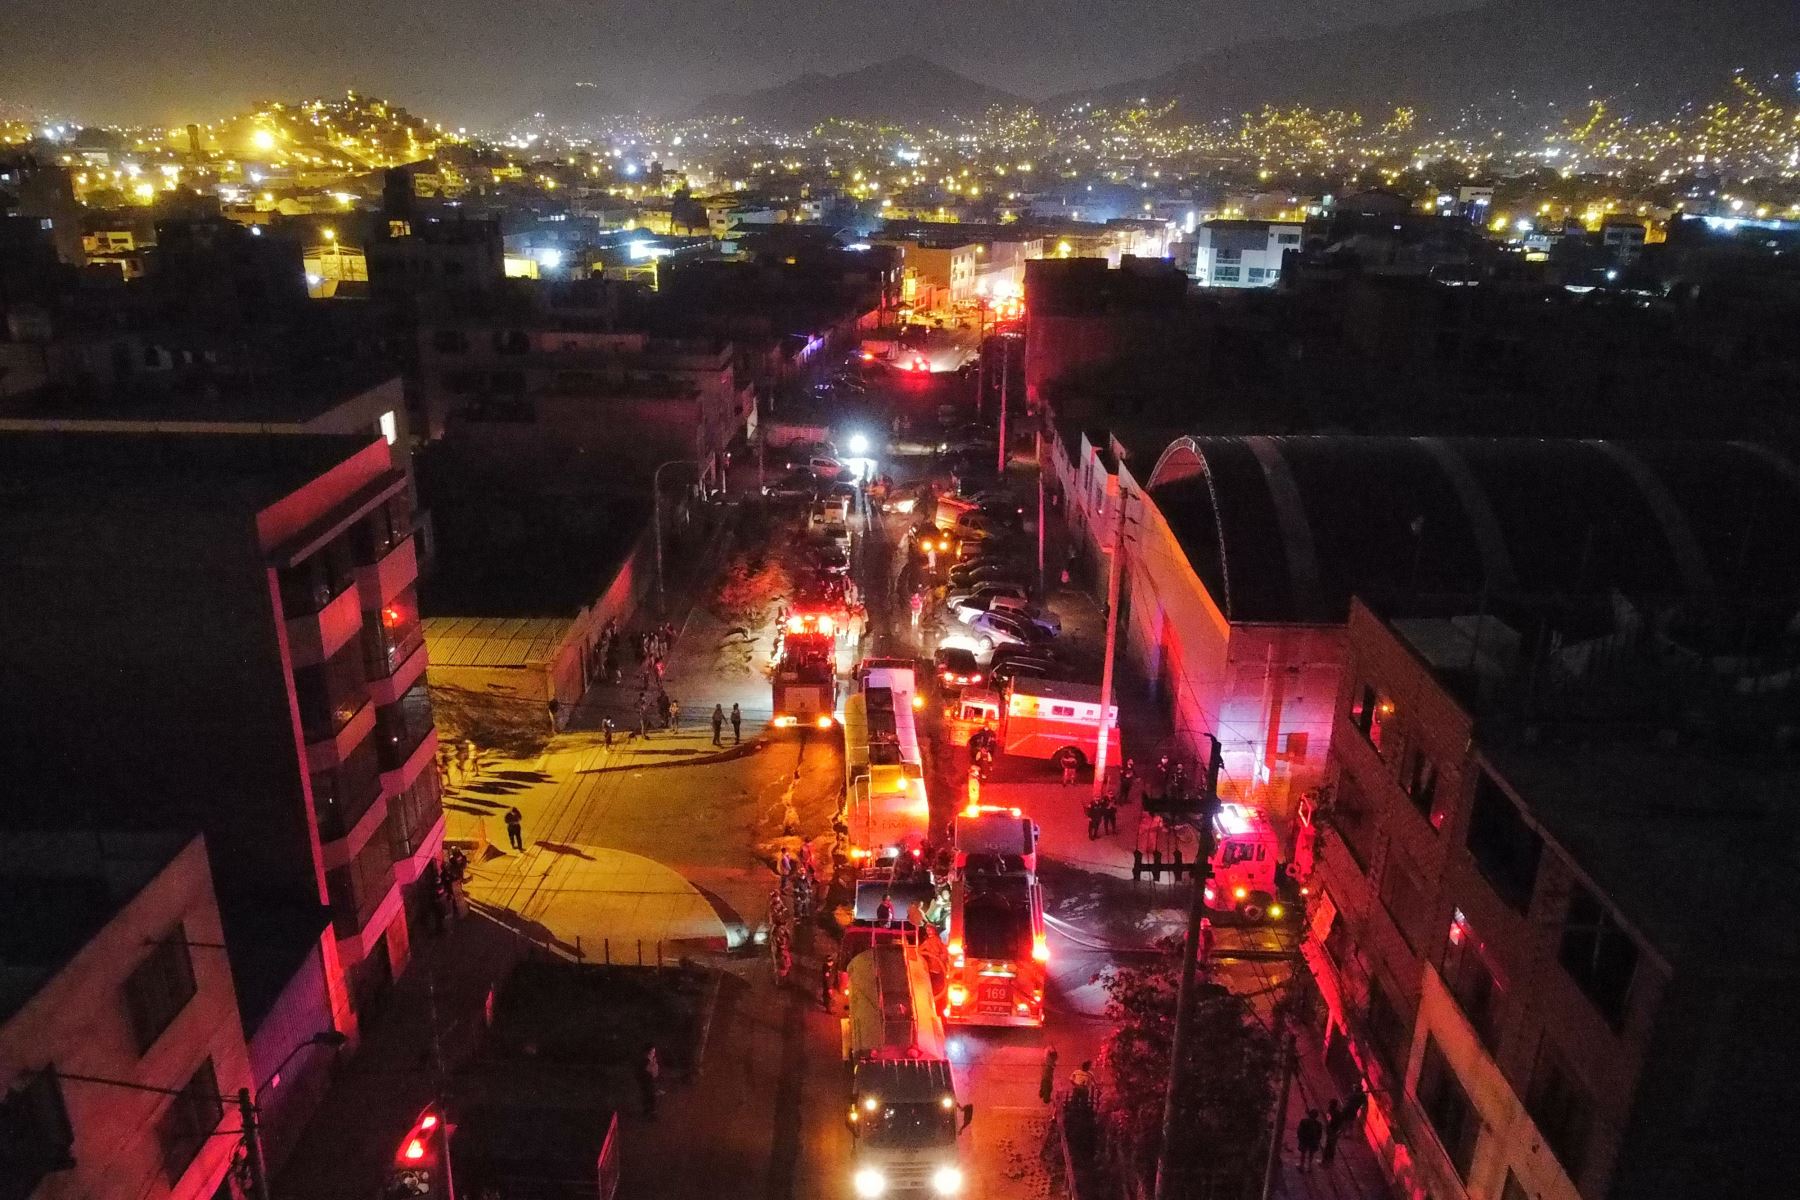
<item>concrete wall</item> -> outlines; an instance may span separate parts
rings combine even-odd
[[[0,1029],[0,1090],[17,1085],[24,1075],[54,1064],[60,1071],[169,1089],[181,1088],[210,1056],[222,1095],[253,1084],[229,966],[219,946],[224,936],[202,841],[196,837]],[[74,1137],[75,1168],[46,1176],[33,1200],[153,1200],[210,1197],[227,1171],[237,1139],[225,1136],[209,1137],[178,1181],[166,1177],[155,1129],[173,1097],[66,1079],[61,1085]],[[197,992],[145,1054],[139,1055],[123,994],[126,979],[151,950],[151,943],[174,935],[179,924],[187,941]],[[227,1106],[217,1128],[237,1129],[238,1114]]]

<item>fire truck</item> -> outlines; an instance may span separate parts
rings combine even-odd
[[[833,725],[837,699],[836,654],[838,621],[831,613],[812,608],[797,608],[789,613],[782,624],[776,662],[772,672],[772,724],[780,729],[805,724],[828,730]]]
[[[956,817],[948,950],[949,966],[945,1013],[953,1024],[1042,1025],[1048,954],[1041,891],[1036,875],[1037,826],[1017,808],[972,805]]]
[[[1206,904],[1215,910],[1235,911],[1248,920],[1279,919],[1286,913],[1279,897],[1280,840],[1273,826],[1262,810],[1232,802],[1223,802],[1214,820],[1215,848],[1211,861],[1212,877],[1205,891]]]
[[[849,1005],[841,1026],[844,1058],[851,1076],[848,1118],[853,1137],[852,1187],[858,1197],[874,1198],[901,1191],[953,1196],[965,1188],[958,1135],[968,1126],[968,1116],[959,1105],[949,1060],[944,1026],[935,1004],[926,964],[916,946],[879,944],[857,956],[849,965]]]
[[[859,872],[893,872],[904,855],[921,862],[930,831],[930,812],[915,722],[916,712],[923,702],[911,663],[900,660],[871,660],[858,671],[863,687],[846,701],[844,717],[845,749],[845,796],[839,819],[851,865]]]
[[[1075,750],[1084,766],[1097,756],[1100,712],[1100,689],[1093,685],[1038,678],[1018,678],[1002,694],[986,689],[966,689],[952,706],[948,715],[952,743],[965,746],[973,733],[985,727],[995,732],[1000,752],[1023,757],[1054,759],[1065,747]],[[1117,705],[1109,707],[1110,743],[1117,747]]]

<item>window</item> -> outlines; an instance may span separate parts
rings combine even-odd
[[[1467,846],[1478,868],[1500,897],[1517,911],[1523,912],[1528,908],[1535,881],[1542,848],[1542,837],[1527,824],[1521,811],[1490,774],[1483,772],[1477,782],[1471,813]]]
[[[345,837],[364,816],[380,796],[379,764],[372,739],[362,739],[344,761],[330,770],[316,773],[309,778],[321,837],[327,841]]]
[[[1304,731],[1296,731],[1285,734],[1285,747],[1284,756],[1290,763],[1300,763],[1306,760],[1309,747],[1309,733]]]
[[[1390,852],[1384,865],[1380,889],[1380,899],[1403,936],[1416,952],[1422,949],[1431,916],[1424,890],[1416,874],[1396,855],[1394,846],[1390,846]]]
[[[394,882],[388,839],[378,836],[371,838],[348,865],[327,871],[327,889],[329,905],[334,925],[340,936],[354,937],[364,929]]]
[[[1397,1072],[1403,1071],[1409,1056],[1411,1037],[1411,1025],[1400,1007],[1394,1003],[1384,986],[1371,976],[1365,1020],[1372,1047],[1387,1066]]]
[[[1221,281],[1237,281],[1240,277],[1240,268],[1235,266],[1227,267],[1221,266],[1214,269],[1214,279]]]
[[[295,689],[303,733],[308,742],[323,741],[336,735],[356,716],[368,699],[360,643],[353,641],[345,645],[325,663],[298,669],[294,674]]]
[[[1219,263],[1241,263],[1241,248],[1225,247],[1217,250],[1216,258]]]
[[[1564,969],[1614,1028],[1622,1026],[1639,953],[1635,941],[1622,929],[1609,908],[1584,886],[1575,884],[1564,923],[1559,959]]]
[[[354,578],[351,548],[347,539],[335,538],[323,548],[303,561],[279,572],[280,595],[285,616],[291,618],[319,611],[351,584]]]
[[[1480,1120],[1465,1090],[1434,1039],[1427,1036],[1423,1058],[1415,1089],[1415,1096],[1439,1141],[1463,1180],[1468,1181],[1480,1128]]]
[[[1334,800],[1326,814],[1331,825],[1360,869],[1366,873],[1376,844],[1377,825],[1366,796],[1347,771],[1340,778],[1336,787]]]
[[[1372,684],[1363,684],[1353,695],[1350,717],[1352,723],[1378,751],[1382,748],[1384,738],[1391,738],[1391,726],[1396,707],[1390,697],[1380,693]]]
[[[1415,743],[1408,748],[1401,776],[1401,786],[1419,812],[1429,820],[1432,816],[1437,782],[1437,768],[1435,762]]]
[[[160,940],[127,979],[124,988],[126,1005],[140,1055],[148,1051],[184,1008],[197,991],[184,925],[178,924]]]
[[[433,728],[432,712],[425,681],[421,679],[392,703],[377,708],[375,740],[382,769],[387,772],[401,767]]]
[[[390,800],[386,828],[391,857],[397,861],[416,854],[442,814],[440,778],[434,765],[428,765],[412,785]]]
[[[382,412],[378,420],[379,431],[388,445],[396,444],[398,436],[396,413],[392,410]]]
[[[1459,910],[1453,919],[1442,964],[1442,973],[1445,983],[1490,1055],[1497,1054],[1500,1025],[1499,989],[1477,939]]]
[[[1277,235],[1278,244],[1283,245],[1297,245],[1300,241],[1300,234],[1296,232],[1282,232]]]
[[[1264,268],[1257,267],[1247,268],[1247,280],[1251,282],[1259,282],[1263,281],[1268,273]]]
[[[1578,1182],[1585,1158],[1593,1102],[1586,1090],[1567,1068],[1547,1039],[1541,1044],[1526,1098],[1526,1107],[1544,1138],[1571,1179]]]
[[[157,1136],[168,1181],[172,1187],[177,1184],[208,1138],[218,1126],[223,1115],[213,1060],[205,1059],[164,1111],[157,1123]]]

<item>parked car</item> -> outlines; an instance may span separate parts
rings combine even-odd
[[[979,685],[984,681],[984,675],[973,652],[966,648],[955,646],[945,646],[938,649],[934,655],[934,662],[941,687],[948,693],[960,692],[963,687]]]
[[[851,566],[848,551],[834,542],[828,541],[819,543],[813,548],[812,555],[814,561],[822,572],[833,575],[847,575]]]
[[[776,501],[812,501],[818,492],[820,481],[809,469],[795,469],[773,481],[765,484],[762,490],[764,496]]]
[[[958,563],[950,569],[946,579],[952,591],[972,591],[987,584],[1008,583],[1024,586],[1029,584],[1034,573],[1027,567],[1007,559],[1003,560],[985,560],[972,563]]]
[[[965,622],[976,613],[987,610],[995,597],[1003,596],[1016,599],[1020,603],[1029,603],[1029,591],[1024,585],[1014,582],[999,582],[950,591],[945,598],[945,608],[959,620]]]
[[[951,606],[949,610],[960,622],[971,623],[975,617],[984,613],[1002,614],[1029,622],[1052,637],[1059,636],[1062,628],[1060,618],[1054,614],[1038,607],[1012,589],[984,589]]]
[[[995,647],[1002,645],[1035,645],[1050,640],[1051,635],[1029,621],[1001,613],[985,612],[976,615],[967,623],[982,653],[991,654]]]
[[[1022,661],[1039,662],[1053,666],[1058,665],[1058,656],[1054,645],[1046,643],[1031,645],[1008,645],[996,647],[991,657],[990,666],[998,666],[1010,661]]]
[[[1015,658],[1003,661],[991,668],[989,678],[995,689],[1003,689],[1018,678],[1052,678],[1057,666],[1045,660],[1026,658]]]

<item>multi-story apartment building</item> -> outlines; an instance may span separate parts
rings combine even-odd
[[[1509,607],[1455,618],[1383,619],[1359,601],[1350,615],[1346,667],[1339,693],[1305,950],[1328,1011],[1328,1061],[1344,1085],[1369,1088],[1367,1131],[1407,1195],[1478,1200],[1631,1200],[1675,1196],[1750,1197],[1787,1191],[1787,1164],[1767,1146],[1769,1116],[1792,1105],[1791,1065],[1800,1059],[1800,1034],[1787,1009],[1800,979],[1792,879],[1799,863],[1789,811],[1800,777],[1790,738],[1795,712],[1790,690],[1767,686],[1795,664],[1751,633],[1757,622],[1722,621],[1702,605],[1641,613],[1623,605]]]
[[[0,705],[14,734],[9,770],[20,787],[8,819],[42,826],[104,818],[128,825],[184,825],[205,831],[253,1063],[260,1069],[284,1056],[295,1029],[336,1028],[351,1036],[411,955],[408,913],[433,902],[421,874],[440,849],[443,825],[419,619],[409,485],[382,436],[102,433],[0,433],[0,476],[7,488],[0,537],[10,550],[0,566],[0,673],[9,681]],[[71,806],[70,793],[104,798]]]
[[[645,478],[660,461],[692,459],[708,483],[722,476],[727,447],[746,431],[756,411],[748,381],[739,382],[732,343],[715,338],[668,338],[619,326],[614,307],[561,306],[548,295],[514,292],[502,303],[442,304],[421,322],[419,356],[421,385],[432,434],[478,438],[484,452],[551,461],[579,459]],[[611,295],[605,285],[568,295]]]
[[[1194,280],[1202,287],[1239,288],[1273,287],[1280,279],[1284,253],[1302,247],[1302,224],[1252,220],[1215,219],[1201,223],[1195,235]]]
[[[233,1162],[238,1114],[230,1098],[254,1083],[228,962],[217,949],[224,934],[202,839],[184,834],[84,830],[0,834],[0,893],[8,918],[0,977],[0,1086],[6,1135],[0,1142],[0,1193],[42,1200],[199,1200],[216,1195]]]

